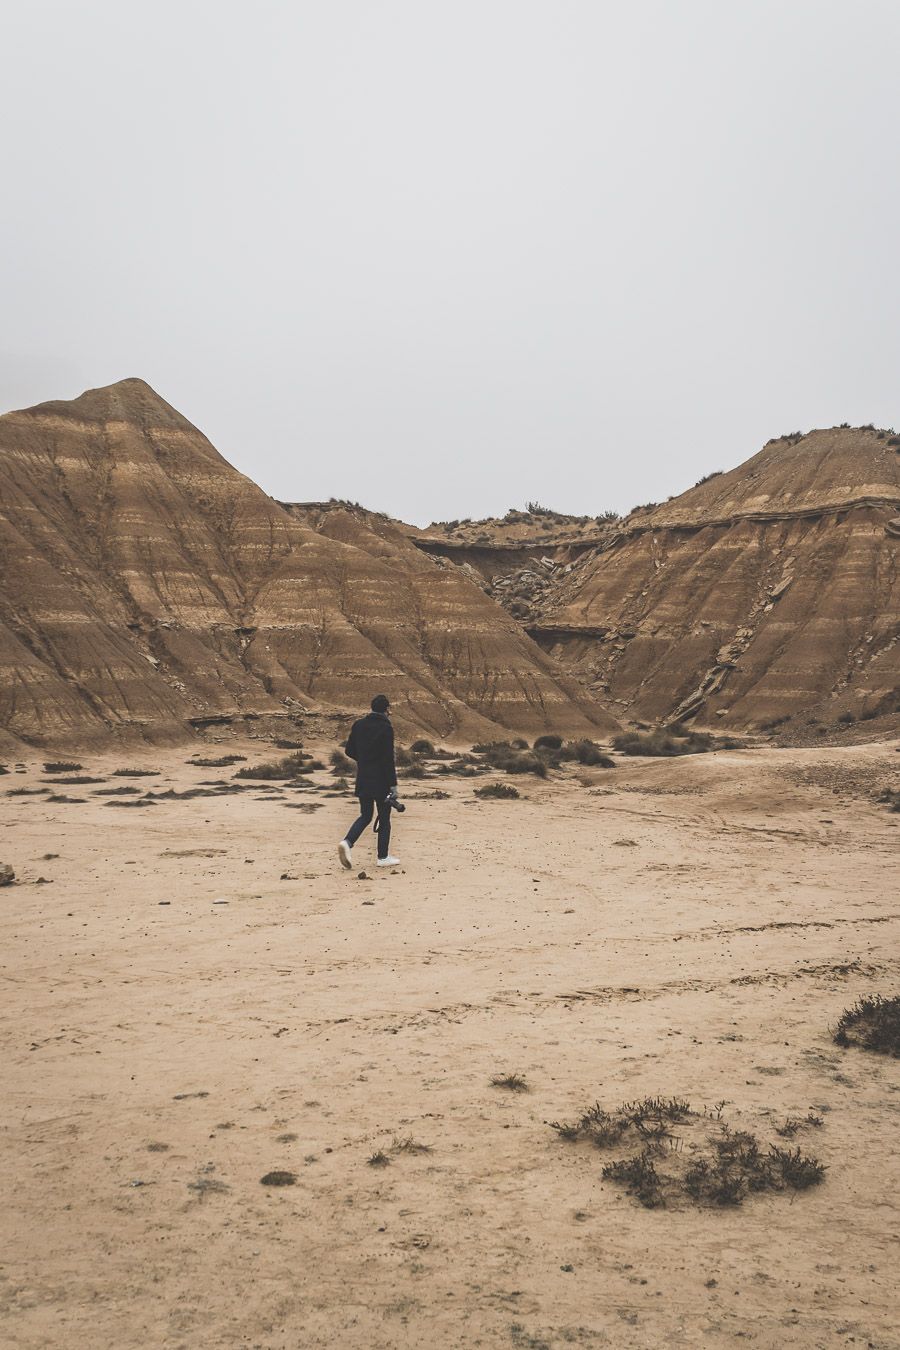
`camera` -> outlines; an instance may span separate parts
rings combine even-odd
[[[405,812],[406,807],[399,799],[396,786],[393,786],[385,797],[385,803],[390,807],[400,813]]]

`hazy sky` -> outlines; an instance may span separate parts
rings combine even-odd
[[[845,421],[900,425],[900,0],[226,0],[31,0],[3,7],[0,163],[0,409],[14,408],[138,374],[197,424],[233,463],[279,498],[348,497],[415,521],[496,513],[530,499],[581,514],[662,498],[753,454],[770,435]]]

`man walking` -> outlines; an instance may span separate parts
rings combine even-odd
[[[372,699],[370,713],[353,724],[345,749],[347,755],[357,762],[355,793],[360,803],[360,814],[338,846],[339,859],[346,869],[352,866],[351,848],[372,820],[375,807],[378,811],[378,866],[396,866],[400,860],[389,853],[391,804],[389,795],[397,782],[394,755],[394,732],[389,716],[389,699],[380,693]]]

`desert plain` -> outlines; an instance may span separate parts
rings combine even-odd
[[[833,748],[753,748],[659,760],[618,760],[615,771],[568,766],[545,781],[519,777],[520,800],[485,800],[435,762],[424,779],[400,784],[409,807],[394,829],[399,868],[376,870],[371,833],[358,843],[352,872],[341,871],[334,851],[355,805],[328,770],[314,772],[303,789],[266,783],[214,797],[158,797],[148,809],[113,809],[121,787],[179,794],[234,772],[191,765],[191,747],[78,757],[89,783],[59,787],[33,758],[1,778],[0,854],[18,878],[1,892],[3,1011],[1,1343],[19,1350],[210,1346],[374,1350],[428,1346],[520,1350],[607,1346],[897,1347],[897,1256],[900,1237],[900,1061],[833,1044],[835,1021],[862,993],[896,994],[900,972],[897,816],[875,799],[896,777],[897,741]],[[721,1120],[779,1146],[786,1121],[802,1122],[789,1142],[825,1165],[824,1180],[806,1190],[749,1194],[739,1206],[671,1202],[649,1210],[601,1172],[610,1154],[553,1130],[599,1101],[607,1109],[648,1096],[681,1097],[698,1113],[671,1146],[691,1152]],[[261,1184],[272,1171],[291,1174],[293,1185]],[[227,744],[259,760],[261,745]],[[492,1084],[513,1074],[521,1090]]]

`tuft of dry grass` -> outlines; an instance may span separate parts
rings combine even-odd
[[[491,1077],[490,1082],[491,1086],[504,1089],[515,1092],[528,1092],[530,1088],[524,1076],[518,1073],[510,1073],[508,1074],[496,1074]]]
[[[430,1153],[433,1151],[431,1146],[416,1140],[411,1136],[404,1137],[395,1137],[392,1142],[391,1148],[391,1152],[395,1154],[405,1154],[418,1155]]]
[[[367,1164],[372,1167],[381,1168],[388,1166],[391,1160],[387,1153],[382,1150],[376,1150],[367,1160]]]
[[[474,789],[474,796],[483,799],[509,800],[520,799],[520,794],[517,788],[510,784],[495,783]]]
[[[809,1128],[817,1128],[823,1126],[824,1120],[810,1111],[806,1117],[787,1117],[781,1126],[776,1126],[776,1132],[780,1137],[793,1138],[801,1130]]]

